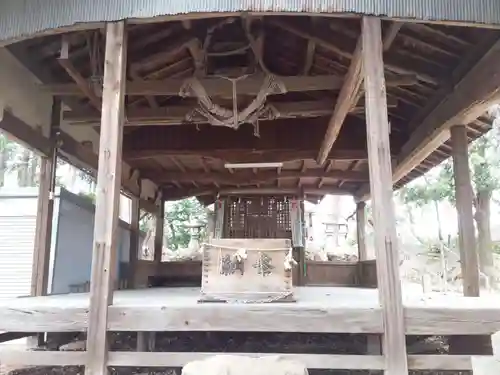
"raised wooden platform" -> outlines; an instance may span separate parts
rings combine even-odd
[[[297,303],[251,304],[197,304],[200,293],[199,288],[157,288],[115,292],[114,305],[109,308],[108,331],[243,331],[383,333],[381,310],[376,289],[325,287],[297,287],[295,291]],[[488,335],[500,330],[500,298],[492,296],[466,298],[458,295],[413,295],[404,296],[404,302],[406,334],[452,335],[463,334]],[[85,331],[88,325],[89,294],[68,294],[44,297],[27,297],[0,301],[0,331],[19,332],[58,332]]]

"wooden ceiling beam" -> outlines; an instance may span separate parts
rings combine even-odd
[[[221,160],[230,163],[273,162],[292,162],[305,159],[312,160],[316,157],[317,150],[275,149],[271,149],[260,151],[255,151],[251,149],[243,149],[209,150],[208,148],[205,150],[191,150],[187,149],[181,150],[170,150],[166,149],[150,150],[124,150],[124,158],[129,162],[158,158],[175,156],[180,157],[203,157],[209,159]],[[350,161],[357,160],[367,160],[367,154],[366,150],[356,149],[337,149],[330,152],[327,159],[336,160]]]
[[[163,196],[165,201],[173,201],[193,197],[211,196],[215,197],[218,195],[224,196],[231,195],[282,195],[302,197],[303,196],[316,196],[321,197],[328,194],[341,195],[352,195],[351,191],[344,189],[340,189],[335,186],[323,186],[321,189],[311,185],[304,185],[300,188],[265,188],[250,188],[246,187],[238,188],[232,188],[222,187],[219,189],[202,188],[189,189],[167,188],[163,189]]]
[[[76,68],[71,62],[69,58],[69,41],[67,36],[63,36],[62,39],[61,52],[60,56],[57,60],[60,65],[75,82],[79,90],[82,94],[88,98],[91,104],[96,110],[100,112],[102,108],[101,100],[96,94],[92,88],[91,84],[80,74]]]
[[[197,106],[191,105],[180,105],[176,106],[148,109],[129,109],[126,114],[125,126],[176,125],[182,125],[188,123],[207,123],[206,118],[198,114],[191,115]],[[279,119],[307,117],[317,117],[328,116],[332,114],[332,106],[330,101],[324,100],[320,101],[282,102],[272,103],[268,103],[269,107],[273,110],[274,114],[270,116],[264,116],[260,118],[261,121]],[[100,115],[95,111],[86,111],[65,111],[63,114],[63,122],[74,125],[100,126]],[[362,102],[352,108],[348,108],[349,112],[356,113],[364,113],[364,103]],[[390,97],[388,106],[393,108],[397,106],[398,100]]]
[[[136,80],[127,82],[126,89],[126,94],[133,96],[179,96],[181,89],[186,82],[186,78],[169,78],[161,80]],[[320,76],[286,76],[277,78],[284,84],[287,92],[320,91],[335,91],[341,89],[343,82],[343,78],[335,75],[322,75]],[[215,97],[232,98],[233,92],[232,82],[214,76],[198,79],[210,97]],[[87,96],[79,85],[71,84],[50,84],[42,86],[45,90],[55,96]],[[255,75],[246,79],[239,81],[237,85],[238,95],[243,95],[256,96],[260,91],[265,77]],[[413,74],[404,74],[395,77],[393,76],[387,77],[387,86],[410,86],[417,83],[417,77]],[[90,87],[90,83],[84,80],[81,85],[86,87]]]
[[[360,39],[357,44],[351,63],[336,103],[335,108],[329,122],[325,137],[322,143],[317,157],[317,161],[320,165],[324,164],[331,149],[337,139],[344,121],[351,109],[359,98],[359,93],[363,80],[361,52],[362,48],[361,39]]]
[[[364,172],[337,170],[324,171],[323,169],[311,169],[299,171],[282,171],[280,174],[275,171],[262,171],[258,170],[255,174],[253,171],[234,171],[234,173],[226,172],[205,172],[202,170],[191,170],[182,172],[162,170],[163,176],[159,176],[158,170],[142,171],[144,176],[150,175],[155,176],[155,180],[163,184],[169,182],[176,181],[181,183],[192,182],[192,181],[210,183],[216,182],[219,184],[236,185],[253,184],[271,182],[280,179],[314,178],[337,179],[341,179],[347,181],[364,182],[368,181],[368,174]]]

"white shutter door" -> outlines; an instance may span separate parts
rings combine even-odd
[[[21,296],[30,294],[31,284],[31,278],[33,257],[36,220],[36,216],[0,216],[0,298],[5,298]]]

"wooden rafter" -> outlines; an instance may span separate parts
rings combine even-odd
[[[334,161],[333,160],[329,160],[324,168],[324,170],[325,174],[329,172],[333,166],[334,165]],[[324,179],[325,178],[321,177],[319,182],[318,183],[318,188],[321,188],[324,184]]]
[[[493,62],[500,60],[500,41],[497,41],[484,56],[457,84],[447,88],[437,94],[442,98],[448,96],[448,100],[440,102],[431,112],[427,107],[422,111],[429,111],[423,120],[415,129],[413,134],[401,150],[394,173],[395,182],[402,178],[441,144],[449,138],[448,128],[456,124],[468,124],[484,113],[494,103],[499,99],[500,91],[500,76],[497,65]],[[432,102],[436,102],[440,99],[433,98]],[[477,82],[485,82],[478,86]]]
[[[204,76],[206,73],[206,56],[201,44],[201,42],[197,39],[195,39],[186,45],[190,53],[194,63],[194,70],[196,76]]]
[[[164,64],[165,60],[176,53],[188,47],[192,42],[198,40],[193,36],[189,33],[186,34],[177,39],[175,42],[169,45],[163,50],[155,54],[143,57],[137,61],[133,61],[130,65],[130,68],[137,72],[148,71],[154,69],[157,65]]]
[[[282,29],[290,33],[305,39],[314,41],[319,46],[338,55],[347,59],[352,59],[353,52],[347,50],[340,47],[329,41],[327,41],[301,29],[279,20],[267,21],[273,25]],[[392,56],[388,55],[384,62],[387,69],[399,74],[414,74],[421,80],[435,85],[439,84],[437,79],[423,72],[417,72],[405,66],[405,64]]]
[[[169,78],[161,80],[135,80],[127,83],[126,91],[127,95],[140,96],[178,96],[181,88],[185,84],[186,78]],[[288,76],[279,78],[286,88],[287,92],[320,91],[329,90],[333,91],[338,90],[342,87],[343,82],[343,78],[335,75],[324,75],[322,76]],[[231,82],[217,77],[207,77],[200,79],[200,82],[210,97],[215,97],[232,98],[233,92],[233,88]],[[255,75],[238,82],[237,89],[239,95],[249,95],[254,96],[260,92],[264,80],[264,76]],[[71,84],[50,84],[42,86],[46,91],[56,96],[87,96],[82,90],[79,85]],[[393,77],[388,77],[387,86],[409,86],[414,85],[417,81],[415,74],[402,74],[401,76]],[[87,87],[90,84],[85,81]]]
[[[78,89],[82,94],[88,98],[91,104],[96,110],[101,111],[102,104],[100,99],[91,87],[90,83],[81,75],[75,67],[70,60],[69,55],[69,41],[67,36],[63,36],[62,39],[61,53],[58,61],[61,66],[67,73],[75,82]]]
[[[398,182],[414,169],[450,137],[449,128],[457,124],[467,124],[475,120],[484,113],[489,107],[500,99],[500,75],[498,66],[495,62],[500,60],[500,43],[499,34],[495,34],[488,39],[477,45],[452,74],[453,81],[446,85],[432,97],[425,108],[414,117],[419,121],[412,120],[409,125],[410,129],[415,129],[410,138],[403,146],[397,158],[395,167],[393,171],[393,183]],[[361,201],[369,198],[369,186],[365,185],[355,194]],[[477,82],[484,82],[479,86]],[[478,61],[478,55],[482,57]]]
[[[308,42],[306,54],[306,58],[304,66],[303,75],[308,75],[313,65],[314,60],[314,56],[316,48],[316,44],[314,41],[310,40]]]
[[[318,164],[324,164],[330,151],[338,137],[342,126],[347,115],[353,106],[354,101],[358,99],[358,95],[363,81],[361,53],[361,42],[359,40],[352,59],[351,64],[347,73],[333,112],[333,114],[329,122],[325,137],[321,145],[317,160]]]
[[[383,49],[386,53],[391,47],[393,43],[403,24],[404,23],[396,21],[391,23],[385,34],[383,38]]]
[[[151,96],[146,96],[146,99],[148,103],[151,108],[159,108],[158,104],[155,98]],[[131,77],[134,81],[138,81],[142,80],[138,72],[133,69],[129,69],[129,73]]]

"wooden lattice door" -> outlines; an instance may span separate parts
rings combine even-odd
[[[284,197],[247,197],[243,198],[229,197],[226,201],[226,210],[224,230],[224,237],[229,238],[281,238],[292,239],[292,232],[290,214],[290,202],[288,198]]]

